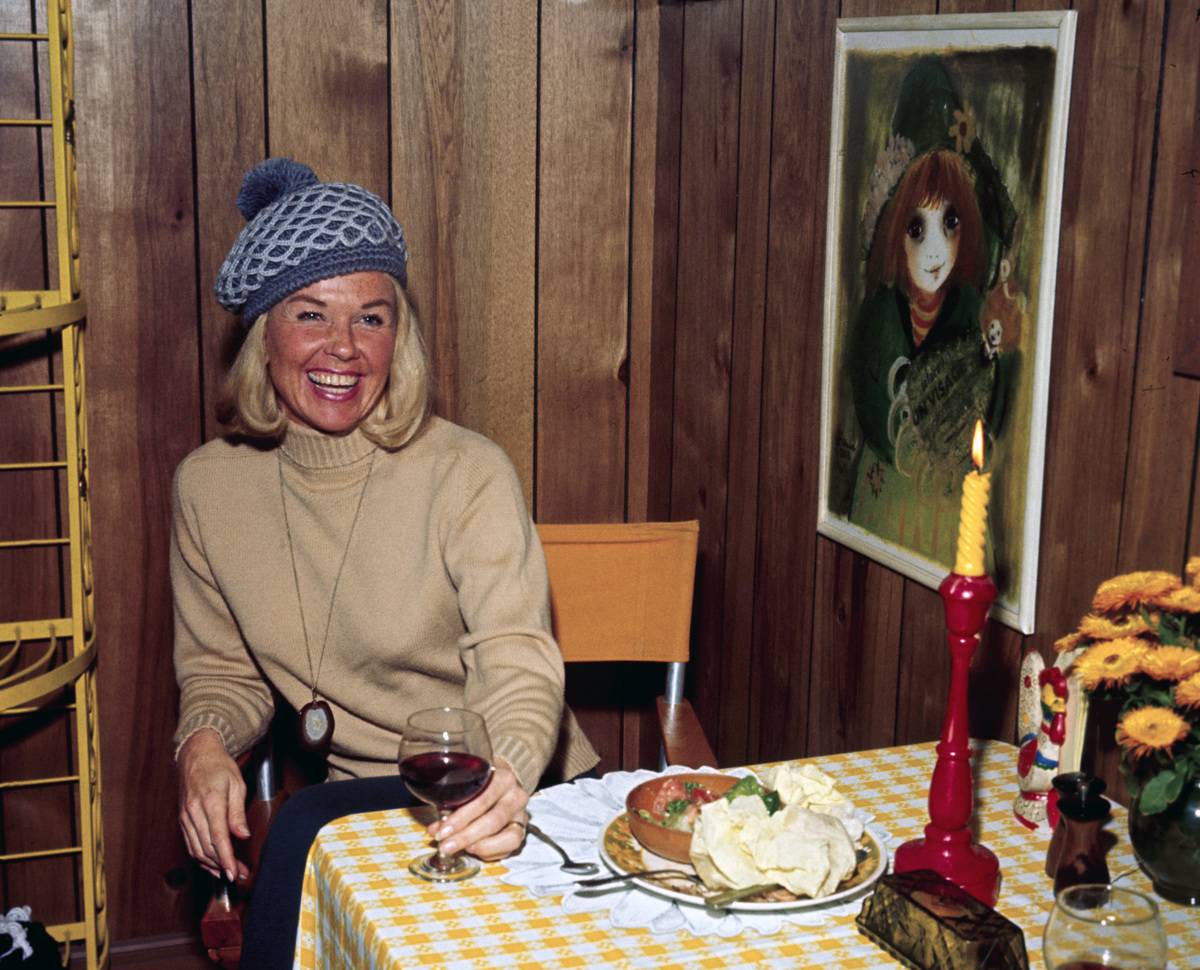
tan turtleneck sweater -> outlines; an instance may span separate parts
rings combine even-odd
[[[335,724],[329,761],[331,779],[393,773],[404,722],[416,710],[444,705],[469,707],[485,715],[496,758],[509,763],[530,792],[549,765],[567,778],[593,767],[598,758],[563,702],[563,660],[550,631],[546,564],[515,473],[502,449],[473,432],[433,417],[414,441],[396,453],[378,449],[358,433],[336,438],[292,426],[278,448],[213,440],[189,455],[176,470],[170,564],[175,606],[175,667],[181,695],[176,747],[199,728],[214,727],[231,755],[241,753],[265,733],[273,711],[270,684],[296,709],[311,700],[312,684],[332,708]]]

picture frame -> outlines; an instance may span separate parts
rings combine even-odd
[[[1023,633],[1033,633],[1059,229],[1076,13],[1052,12],[847,19],[837,20],[827,212],[818,532],[934,589],[954,564],[963,476],[971,467],[970,441],[976,417],[986,428],[985,470],[991,474],[986,567],[1000,591],[991,615]]]

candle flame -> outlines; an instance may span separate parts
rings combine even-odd
[[[983,427],[982,420],[977,420],[975,425],[971,451],[972,461],[977,469],[982,471],[984,462],[983,439]]]

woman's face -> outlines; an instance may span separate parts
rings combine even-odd
[[[904,246],[910,283],[914,290],[926,297],[934,296],[946,282],[957,260],[960,235],[960,219],[955,206],[943,199],[930,206],[918,206],[913,212],[905,228]]]
[[[286,297],[269,311],[266,324],[266,349],[270,376],[280,402],[289,419],[311,429],[336,434],[352,431],[375,407],[386,388],[397,334],[398,309],[392,279],[382,272],[359,272],[314,283]]]

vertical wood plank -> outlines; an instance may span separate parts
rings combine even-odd
[[[819,0],[778,5],[776,23],[774,105],[771,133],[771,208],[768,231],[768,268],[763,358],[757,566],[754,598],[756,622],[752,656],[748,727],[750,753],[753,758],[793,757],[805,751],[812,644],[816,539],[817,468],[819,451],[820,327],[803,323],[818,318],[822,303],[825,217],[824,193],[810,190],[813,179],[823,183],[828,162],[835,7]]]
[[[885,570],[873,569],[866,557],[841,555],[844,550],[822,536],[817,544],[815,603],[820,604],[814,620],[812,661],[809,700],[810,713],[806,753],[812,755],[887,746],[893,743],[896,717],[898,670],[891,657],[877,646],[891,642],[902,608],[903,590]]]
[[[167,569],[171,476],[180,459],[199,442],[199,405],[188,26],[188,5],[180,0],[123,0],[75,11],[83,289],[88,299],[88,399],[99,666],[99,703],[106,857],[114,862],[108,874],[109,926],[114,940],[175,930],[190,903],[170,873],[185,860],[178,830],[170,738],[176,718],[177,694],[171,660],[172,611]]]
[[[1187,534],[1178,524],[1186,521],[1191,504],[1190,485],[1193,463],[1182,459],[1195,448],[1197,423],[1200,418],[1200,381],[1175,375],[1174,340],[1176,328],[1190,323],[1200,331],[1200,308],[1183,306],[1183,277],[1197,277],[1196,264],[1187,260],[1189,235],[1200,232],[1200,174],[1187,174],[1200,164],[1200,20],[1184,3],[1169,7],[1155,166],[1152,176],[1152,206],[1145,262],[1145,289],[1141,311],[1117,563],[1119,571],[1162,568],[1179,572],[1186,558]]]
[[[737,214],[728,435],[728,509],[725,526],[726,563],[723,587],[723,629],[719,653],[720,699],[715,737],[710,738],[723,764],[745,764],[750,756],[746,714],[750,701],[750,667],[744,661],[744,648],[753,641],[755,569],[757,555],[758,477],[763,346],[767,268],[767,234],[771,162],[769,133],[772,115],[775,2],[743,3],[741,33],[742,56],[739,103]]]
[[[241,330],[235,318],[216,302],[213,287],[222,261],[246,222],[234,203],[245,173],[266,156],[265,108],[262,6],[231,0],[212,0],[192,6],[192,30],[195,120],[195,171],[199,264],[199,301],[203,404],[201,436],[209,439],[220,432],[213,410],[222,378],[240,343]]]
[[[382,197],[389,199],[387,0],[344,0],[338,4],[320,0],[265,0],[268,146],[272,155],[289,156],[310,165],[322,180],[355,182]]]
[[[542,521],[566,521],[581,517],[602,521],[621,521],[625,511],[625,475],[630,161],[631,157],[633,10],[631,2],[581,5],[547,0],[542,9],[538,252],[537,511]]]
[[[655,122],[654,152],[656,157],[653,208],[654,237],[652,258],[655,282],[651,298],[652,327],[649,387],[642,381],[631,393],[645,394],[650,400],[649,451],[654,459],[648,471],[645,502],[647,519],[665,519],[670,517],[672,459],[674,428],[675,339],[677,318],[676,278],[678,270],[682,95],[683,87],[683,5],[658,5],[659,39],[657,90],[658,110]]]
[[[537,123],[537,7],[533,4],[392,3],[392,178],[395,210],[410,244],[409,293],[416,305],[431,354],[439,414],[484,434],[503,446],[517,468],[532,508],[534,495],[534,338]]]
[[[627,516],[632,522],[662,519],[669,515],[675,313],[674,306],[678,218],[679,118],[682,72],[682,7],[661,5],[657,0],[637,0],[631,177],[630,252]]]
[[[722,658],[722,589],[724,582],[734,272],[738,209],[739,76],[741,65],[741,4],[733,0],[685,6],[679,248],[676,345],[675,416],[671,502],[671,517],[700,519],[699,560],[691,669],[696,707],[704,723],[715,723],[720,709]]]

